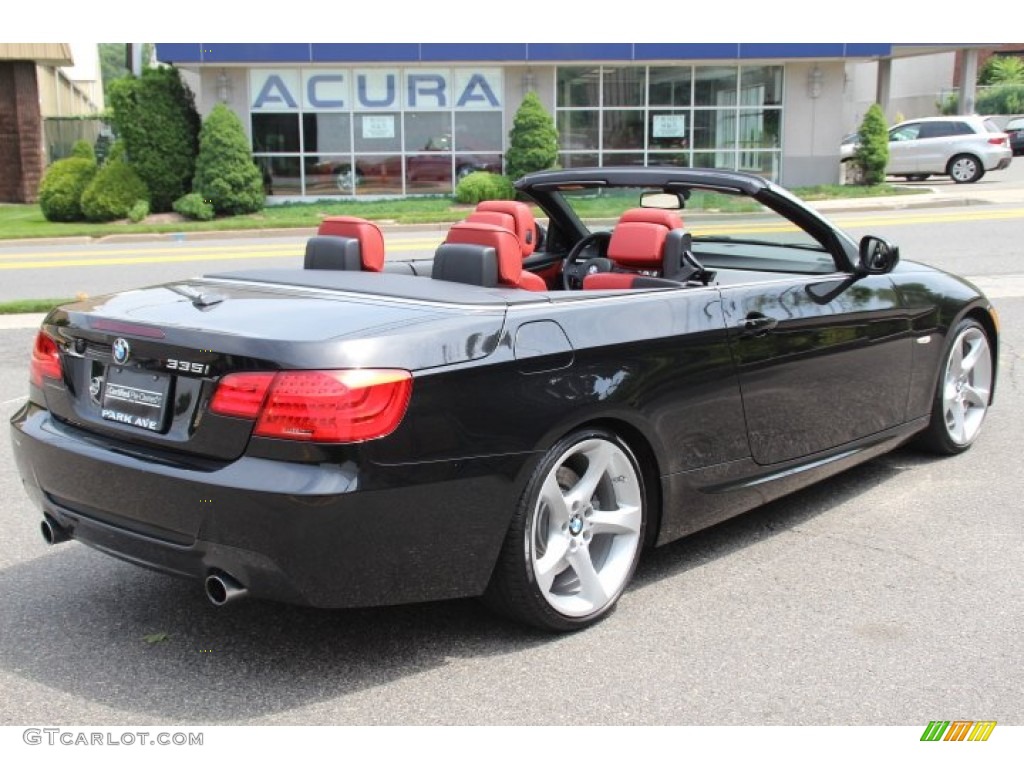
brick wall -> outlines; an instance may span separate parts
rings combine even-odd
[[[1,61],[0,66],[0,202],[32,202],[37,199],[38,187],[43,171],[42,128],[35,63],[31,62],[13,61]]]

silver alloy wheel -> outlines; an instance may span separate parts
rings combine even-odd
[[[615,602],[631,576],[640,546],[643,523],[643,490],[634,462],[621,447],[605,439],[594,437],[578,442],[563,453],[550,469],[543,482],[527,530],[527,550],[535,582],[546,602],[562,616],[577,618],[598,614]]]
[[[980,166],[978,160],[973,157],[967,155],[963,155],[954,159],[950,165],[949,172],[954,181],[958,183],[969,183],[974,181],[980,176],[979,172]]]
[[[957,446],[969,446],[978,435],[987,411],[992,385],[993,371],[990,347],[985,332],[975,325],[970,325],[961,331],[952,345],[945,367],[942,392],[943,419],[948,437]]]

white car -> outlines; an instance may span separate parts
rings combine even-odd
[[[911,181],[925,180],[932,175],[949,175],[955,183],[971,183],[979,180],[988,171],[1004,169],[1009,166],[1013,156],[1008,135],[999,129],[991,120],[977,116],[941,116],[904,121],[889,129],[889,161],[886,171],[888,175],[902,176]],[[860,138],[856,133],[843,138],[840,151],[843,162],[853,158]]]

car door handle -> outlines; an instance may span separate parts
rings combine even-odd
[[[759,337],[765,335],[777,326],[779,320],[757,313],[750,313],[739,325],[742,337]]]

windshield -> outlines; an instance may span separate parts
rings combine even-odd
[[[787,219],[748,196],[696,188],[691,188],[683,210],[675,210],[682,218],[687,229],[693,236],[695,242],[729,239],[780,245],[825,252],[825,248],[808,233]],[[610,231],[625,211],[640,207],[642,193],[662,190],[638,187],[594,188],[561,190],[561,196],[589,231]]]

